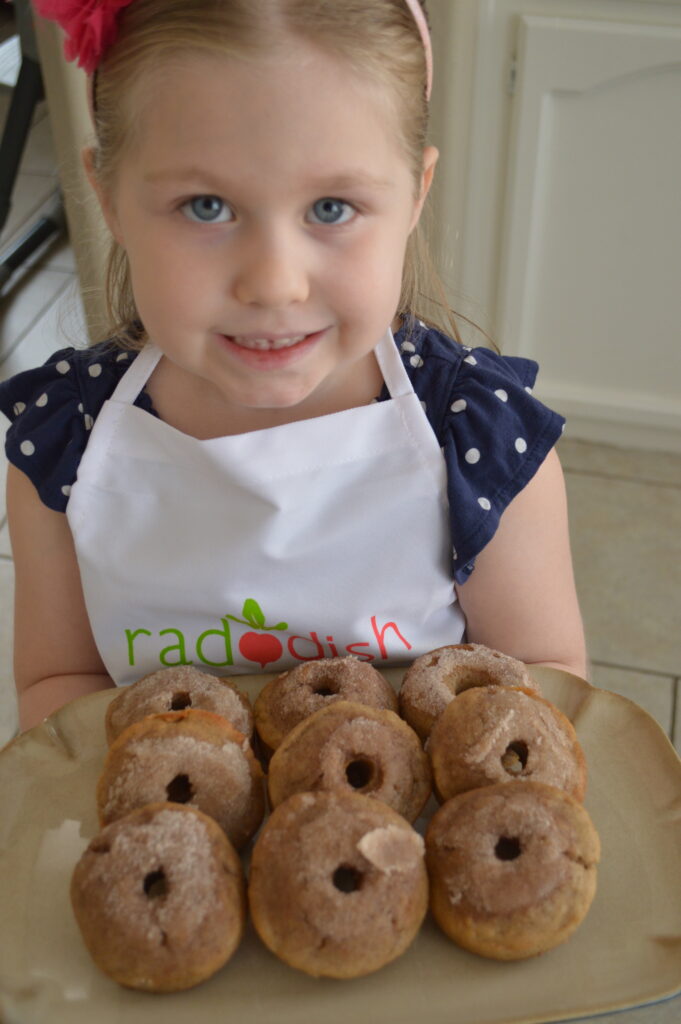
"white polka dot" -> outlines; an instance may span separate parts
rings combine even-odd
[[[451,411],[455,413],[461,412],[465,410],[467,406],[466,399],[459,399],[454,401],[450,407]]]
[[[48,401],[48,396],[46,393],[42,393],[36,401],[35,404],[38,407],[43,407],[47,405]]]
[[[33,455],[35,451],[35,447],[33,443],[29,440],[23,440],[20,445],[20,450],[23,455],[28,456]]]
[[[71,493],[71,485],[66,485],[62,486],[61,491],[64,496],[69,497]]]
[[[25,411],[26,407],[25,403],[21,402],[14,403],[13,410],[16,417]]]
[[[465,459],[469,464],[473,464],[477,463],[480,459],[480,451],[476,448],[472,448],[467,450],[465,454]]]
[[[561,435],[564,431],[566,426],[566,422],[564,422],[561,426]]]
[[[456,548],[452,548],[452,556],[455,561],[458,559],[458,554]]]
[[[64,374],[68,372],[71,368],[69,362],[65,360],[61,360],[56,364],[55,368],[60,374]]]
[[[525,439],[520,437],[515,440],[515,448],[518,453],[524,453],[527,449],[527,443]]]
[[[426,324],[421,320],[418,321],[419,325],[423,328],[426,328]]]
[[[491,509],[491,505],[490,500],[485,497],[478,497],[478,503],[482,509],[486,510],[486,511]]]
[[[529,394],[532,394],[533,389],[529,386],[527,386],[523,389]]]
[[[498,389],[493,393],[502,401],[507,403],[508,397],[507,392],[503,389]]]
[[[94,422],[93,417],[89,414],[84,414],[84,424],[86,430],[91,430]]]
[[[102,372],[102,367],[100,363],[95,363],[88,367],[88,372],[91,377],[95,378],[99,376]]]
[[[84,411],[84,407],[82,403],[79,403],[77,409],[78,407],[78,411],[82,414]]]
[[[411,356],[409,361],[411,365],[416,368],[419,368],[423,366],[424,361],[420,355],[416,354]]]
[[[119,353],[116,359],[117,362],[123,361],[128,359],[129,357],[127,352],[123,352]]]
[[[401,352],[415,352],[416,350],[415,345],[410,342],[403,342],[401,345]]]
[[[471,365],[477,365],[477,361],[476,358],[472,355],[467,355],[469,356],[465,357],[463,361]]]

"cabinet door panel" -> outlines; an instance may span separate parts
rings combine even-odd
[[[524,16],[520,21],[517,74],[501,254],[497,319],[505,351],[531,356],[542,362],[541,395],[571,417],[635,424],[681,433],[681,79],[681,29],[637,24]]]

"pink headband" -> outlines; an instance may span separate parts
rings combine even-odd
[[[116,22],[119,11],[129,5],[133,0],[33,0],[34,8],[41,17],[58,22],[67,35],[63,49],[67,60],[77,59],[78,65],[91,75],[96,69],[103,55],[116,39]],[[426,99],[430,100],[433,71],[432,50],[428,24],[419,0],[405,0],[417,25],[421,38],[425,55],[427,76]]]

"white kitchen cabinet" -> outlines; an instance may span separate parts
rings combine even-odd
[[[681,451],[681,2],[542,0],[430,0],[439,73],[433,112],[433,136],[442,149],[441,178],[434,200],[443,260],[453,302],[488,329],[506,354],[528,355],[542,365],[537,394],[567,416],[571,436]]]

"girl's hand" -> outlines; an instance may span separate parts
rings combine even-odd
[[[472,576],[456,590],[467,621],[467,639],[497,649],[529,664],[547,664],[573,672],[584,678],[588,670],[583,627],[575,587],[569,539],[566,492],[558,455],[553,449],[532,479],[511,503],[503,514],[496,534],[478,557]]]

